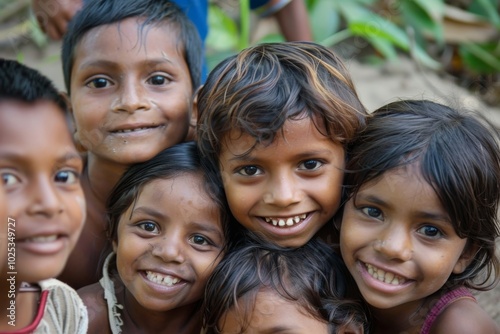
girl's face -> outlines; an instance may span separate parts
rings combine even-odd
[[[112,244],[117,255],[117,267],[120,277],[128,291],[132,294],[139,304],[146,309],[158,311],[166,311],[197,302],[202,298],[207,279],[221,258],[221,252],[224,242],[223,230],[221,225],[219,209],[203,188],[203,179],[197,174],[183,174],[170,179],[157,179],[145,185],[136,200],[120,219],[117,231],[117,241]]]
[[[9,217],[8,223],[15,235],[16,256],[15,269],[18,273],[18,280],[32,283],[58,276],[63,269],[69,256],[79,237],[85,217],[85,202],[79,179],[83,166],[82,160],[73,143],[62,111],[53,102],[41,101],[31,104],[14,101],[8,101],[0,103],[0,173],[2,177],[5,191],[6,212]],[[8,230],[2,230],[0,234],[4,235]]]
[[[270,333],[312,333],[325,334],[329,333],[327,322],[318,320],[306,311],[300,308],[298,303],[280,297],[276,292],[265,289],[258,292],[252,313],[242,315],[247,318],[242,320],[234,309],[229,310],[222,318],[219,325],[219,329],[221,333],[242,333],[242,327],[247,319],[249,326],[243,333],[249,334]]]
[[[232,131],[227,136],[219,157],[219,162],[228,203],[235,218],[249,230],[262,233],[268,240],[285,247],[300,247],[313,237],[337,211],[340,202],[344,163],[344,150],[342,145],[334,142],[319,131],[311,119],[307,117],[299,120],[288,120],[271,145],[267,146],[260,145],[252,149],[248,155],[242,155],[251,149],[255,142],[254,138],[248,134]]]
[[[128,18],[116,24],[104,25],[93,29],[84,36],[75,49],[75,58],[72,70],[71,85],[71,100],[76,127],[78,140],[91,154],[122,164],[129,164],[148,160],[162,150],[185,140],[188,133],[190,122],[195,122],[196,118],[191,109],[192,89],[189,69],[181,52],[176,31],[168,24],[140,27],[141,22],[134,18]]]
[[[422,300],[442,288],[452,273],[460,274],[470,262],[470,258],[464,250],[468,240],[458,237],[448,216],[431,186],[421,176],[418,164],[413,164],[385,172],[381,177],[362,186],[356,196],[346,203],[341,228],[340,243],[342,255],[364,298],[372,306],[379,309],[389,309],[397,307],[402,313],[404,309],[411,313],[421,306]]]

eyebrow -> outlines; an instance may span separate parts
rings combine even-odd
[[[165,215],[160,211],[151,207],[141,206],[139,207],[134,207],[130,216],[130,218],[137,214],[145,214],[153,217],[159,219],[165,219],[168,217]]]
[[[111,61],[102,59],[92,60],[80,64],[79,69],[84,69],[94,67],[106,67],[115,68],[119,67],[115,61]],[[144,60],[139,63],[142,66],[155,66],[161,64],[169,63],[170,64],[174,64],[171,60],[165,56],[163,57],[155,58],[151,58]]]
[[[419,218],[437,221],[441,221],[452,224],[448,215],[430,211],[417,211],[413,214]],[[375,195],[368,195],[358,194],[355,200],[359,200],[358,199],[374,203],[374,204],[379,205],[385,207],[392,207],[389,204]]]
[[[25,154],[12,151],[8,151],[6,152],[2,152],[0,153],[0,157],[3,159],[15,161],[23,161],[27,160]],[[82,160],[82,157],[76,152],[67,152],[61,156],[56,159],[56,164],[63,164],[69,161],[74,160]]]
[[[170,218],[166,214],[152,207],[144,206],[134,207],[130,216],[130,220],[135,214],[145,214],[153,217],[160,220],[164,220]],[[196,229],[199,230],[217,234],[222,237],[223,235],[220,228],[212,224],[205,224],[191,221],[187,225]]]
[[[273,327],[264,329],[262,333],[265,334],[269,334],[287,332],[291,332],[292,330],[292,328],[284,326],[275,326]]]
[[[294,159],[295,158],[299,160],[309,158],[314,158],[315,156],[322,155],[328,155],[332,152],[329,150],[313,150],[315,151],[310,151],[304,152],[294,155]],[[255,151],[255,148],[250,151],[251,152],[235,155],[237,154],[231,154],[234,156],[228,160],[230,161],[250,162],[253,161],[260,160],[260,159],[251,154]]]

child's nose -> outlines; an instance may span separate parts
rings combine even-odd
[[[183,263],[185,259],[184,256],[182,247],[182,240],[180,236],[170,236],[156,238],[159,239],[152,243],[152,254],[157,257],[161,258],[165,262],[170,262]]]
[[[382,254],[386,257],[391,260],[408,261],[411,259],[413,254],[412,243],[410,232],[406,231],[406,229],[397,227],[389,227],[387,231],[381,235],[379,239],[375,240],[373,245],[375,250]]]
[[[282,173],[271,179],[271,182],[268,183],[266,192],[264,195],[263,199],[266,204],[270,204],[282,207],[286,207],[296,203],[300,202],[302,198],[302,192],[299,186],[300,184],[295,180],[293,176],[286,173]]]
[[[61,196],[62,196],[57,189],[57,185],[48,177],[38,177],[33,183],[33,184],[29,189],[29,195],[31,198],[28,209],[28,213],[32,215],[43,215],[50,218],[62,212],[64,207]]]
[[[132,79],[128,79],[123,81],[120,85],[113,107],[114,112],[124,112],[133,113],[137,111],[144,110],[149,110],[151,106],[147,92],[147,90],[143,84],[139,83]]]

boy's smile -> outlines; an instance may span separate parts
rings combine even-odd
[[[60,274],[80,234],[85,217],[85,202],[79,178],[83,168],[83,163],[72,141],[63,112],[55,103],[42,101],[32,104],[11,101],[1,102],[0,123],[0,171],[6,192],[6,200],[9,217],[16,219],[16,251],[18,271],[23,274],[22,280],[33,282],[54,277]]]
[[[93,155],[122,164],[129,164],[144,161],[151,158],[163,149],[185,140],[188,133],[190,122],[194,124],[197,115],[192,115],[192,88],[189,69],[184,59],[182,46],[179,46],[178,35],[169,24],[139,26],[143,23],[136,18],[129,18],[117,24],[104,25],[91,29],[81,40],[75,49],[71,83],[71,99],[77,131],[76,135],[81,144]]]
[[[255,141],[250,135],[233,130],[225,136],[219,160],[225,190],[229,205],[234,216],[241,224],[250,230],[261,233],[270,241],[286,247],[298,247],[303,245],[331,219],[339,206],[344,164],[344,150],[341,144],[335,143],[328,137],[324,136],[308,116],[297,120],[288,120],[284,125],[281,132],[277,134],[274,142],[267,146],[260,144],[253,148]]]

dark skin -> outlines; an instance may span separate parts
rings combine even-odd
[[[102,275],[101,271],[97,264],[101,262],[100,259],[105,257],[103,252],[107,243],[105,205],[107,197],[123,172],[118,174],[114,169],[98,168],[92,168],[90,160],[87,167],[82,176],[81,182],[87,205],[87,216],[84,229],[83,229],[74,251],[71,253],[66,266],[58,279],[77,289],[89,284],[89,282],[97,282]],[[85,267],[85,271],[80,269]],[[124,166],[123,171],[127,168]]]
[[[124,306],[120,311],[123,322],[122,329],[122,333],[162,333],[199,334],[201,329],[202,322],[197,303],[166,311],[152,311],[143,308],[123,285],[119,279],[114,279],[115,293],[118,303]],[[104,290],[100,284],[96,283],[85,287],[77,291],[87,308],[89,316],[89,333],[111,333],[108,317],[108,311],[106,301],[104,298]]]

